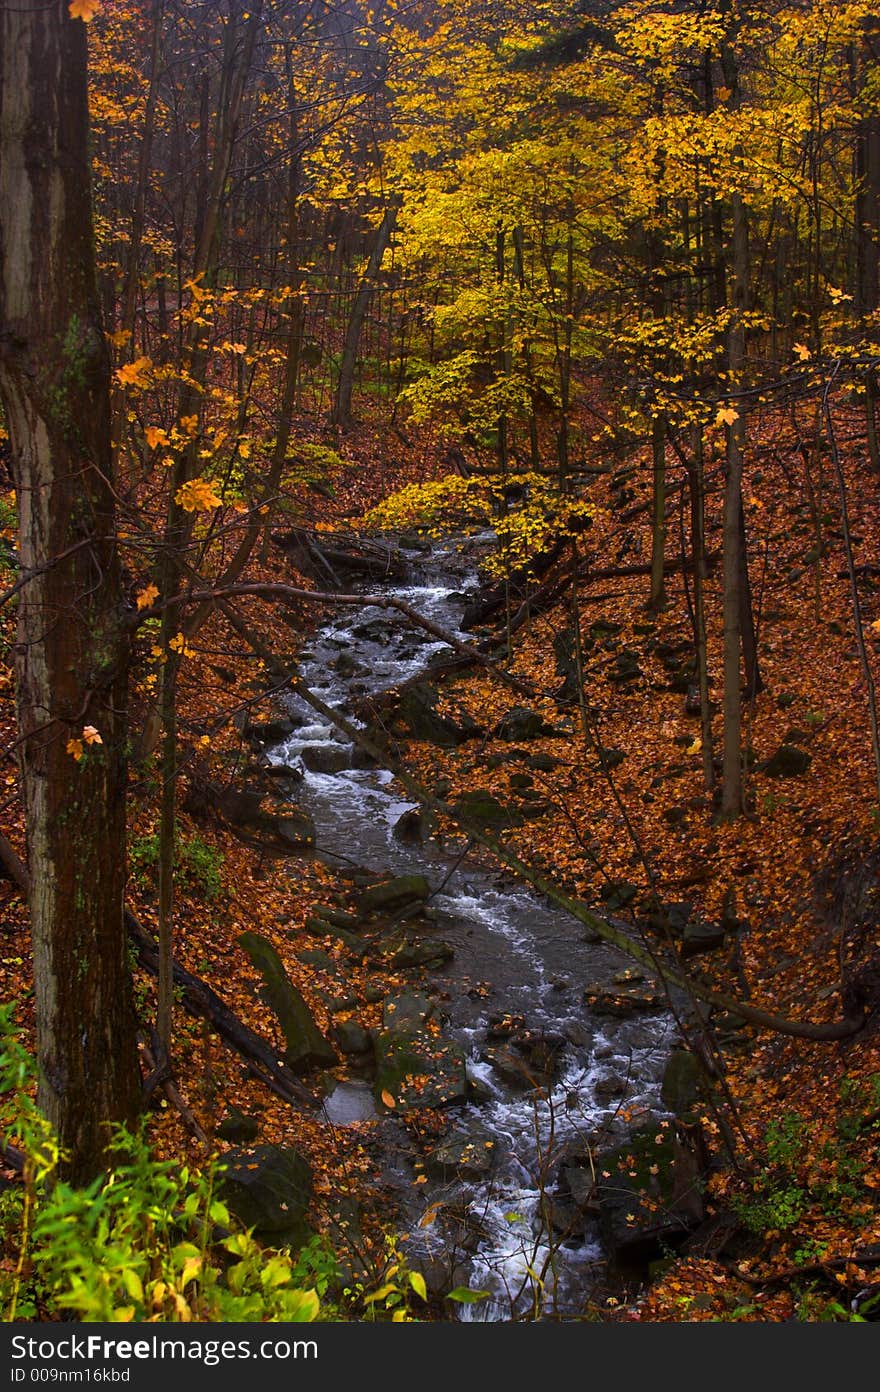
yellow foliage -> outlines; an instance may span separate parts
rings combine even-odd
[[[209,511],[221,505],[222,499],[216,491],[215,486],[211,481],[203,477],[199,477],[185,482],[175,495],[175,500],[186,512]]]

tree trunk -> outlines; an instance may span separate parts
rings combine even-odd
[[[743,810],[742,755],[741,749],[742,707],[740,664],[742,632],[744,561],[742,553],[742,476],[746,441],[745,406],[740,402],[735,420],[727,428],[727,461],[724,500],[723,547],[723,765],[722,814],[728,818],[736,818]],[[740,385],[745,355],[745,329],[743,316],[746,306],[748,275],[748,230],[746,210],[740,195],[734,195],[731,264],[733,283],[733,312],[728,341],[728,382],[734,390]]]
[[[140,1092],[124,924],[127,655],[122,582],[116,546],[110,426],[109,364],[96,291],[88,158],[87,63],[85,25],[69,18],[67,0],[21,0],[3,9],[0,87],[0,206],[4,211],[0,252],[0,388],[10,433],[19,510],[21,574],[30,578],[20,593],[16,665],[21,774],[27,829],[39,1076],[38,1102],[57,1131],[70,1177],[83,1180],[101,1170],[109,1139],[106,1123],[134,1120]]]
[[[351,407],[358,350],[366,316],[385,252],[390,243],[396,223],[399,204],[397,200],[392,200],[387,206],[381,222],[377,230],[367,266],[358,288],[347,326],[333,412],[333,423],[343,430],[349,429],[352,421]]]
[[[658,413],[652,421],[652,476],[653,480],[652,499],[652,549],[649,611],[656,614],[662,609],[666,601],[664,578],[666,532],[666,467],[665,462],[666,440],[666,417]]]
[[[711,710],[705,601],[705,586],[707,574],[705,539],[705,497],[703,431],[699,424],[693,427],[693,458],[688,468],[691,509],[692,552],[694,563],[694,624],[700,706],[702,756],[704,787],[710,793],[715,785]]]
[[[861,320],[876,311],[880,298],[880,114],[869,109],[856,124],[854,144],[854,209],[855,311]],[[876,67],[879,33],[877,15],[867,17],[863,23],[862,41],[857,53],[854,47],[849,50],[853,95],[863,99],[865,86]],[[875,473],[880,471],[880,442],[877,429],[876,410],[879,393],[875,370],[867,369],[865,376],[866,435],[869,455]]]

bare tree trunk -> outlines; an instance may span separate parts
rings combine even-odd
[[[861,319],[875,311],[880,301],[880,113],[868,109],[856,126],[854,144],[854,258],[855,262],[854,309]],[[876,67],[880,42],[877,15],[872,15],[863,21],[862,43],[857,55],[854,45],[850,50],[850,67],[853,95],[864,99],[864,89]],[[876,372],[869,368],[865,375],[866,434],[869,454],[874,472],[880,471],[880,452],[876,416],[878,389]]]
[[[375,236],[367,266],[357,290],[347,327],[332,418],[335,425],[344,430],[350,427],[352,420],[351,407],[358,350],[367,312],[380,271],[385,251],[389,245],[396,225],[399,203],[396,199],[388,203]]]
[[[743,527],[742,518],[742,478],[746,439],[745,408],[739,404],[734,421],[727,426],[727,461],[724,498],[723,545],[723,763],[722,816],[735,819],[743,810],[742,743],[742,701],[740,667],[742,629],[744,562],[742,554]],[[728,336],[728,382],[734,390],[740,385],[745,357],[745,330],[743,315],[746,307],[748,278],[748,228],[746,211],[741,195],[733,196],[733,234],[731,252],[731,267],[733,279],[733,315]]]
[[[694,623],[701,720],[701,744],[704,784],[707,791],[713,791],[715,783],[712,726],[708,665],[708,651],[705,606],[705,585],[707,569],[705,543],[705,499],[703,433],[700,424],[694,427],[693,460],[688,469],[689,484],[691,499],[691,526],[694,567]]]
[[[665,602],[664,567],[665,563],[666,525],[666,466],[665,462],[666,440],[666,417],[660,414],[654,417],[652,424],[652,451],[653,473],[652,508],[652,551],[649,608],[652,613],[659,613]]]
[[[133,1120],[140,1092],[124,924],[127,656],[123,591],[116,544],[111,453],[109,367],[96,290],[88,157],[87,64],[85,25],[69,18],[67,0],[19,0],[3,8],[0,86],[0,206],[4,211],[0,249],[0,390],[10,432],[19,512],[22,575],[30,577],[20,594],[16,664],[21,771],[26,815],[35,987],[40,1106],[56,1129],[73,1179],[89,1178],[101,1169],[109,1140],[106,1123]]]
[[[157,1031],[161,1050],[170,1057],[173,1028],[173,977],[174,863],[177,763],[177,680],[183,653],[170,645],[179,642],[179,619],[175,610],[167,607],[162,616],[159,638],[163,659],[158,705],[162,744],[160,758],[161,782],[158,871],[158,924],[159,964],[157,998]],[[227,201],[229,175],[235,151],[246,91],[262,17],[262,3],[257,1],[238,24],[229,23],[224,36],[224,58],[217,104],[217,130],[206,204],[202,212],[192,278],[211,285],[215,276],[222,220]],[[177,453],[171,473],[167,515],[156,579],[161,595],[167,601],[180,595],[195,516],[186,512],[178,498],[183,485],[196,476],[200,466],[196,436]],[[207,370],[208,352],[206,329],[194,323],[188,327],[183,350],[189,378],[180,389],[177,417],[200,416],[202,389]]]

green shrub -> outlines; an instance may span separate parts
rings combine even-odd
[[[50,1127],[29,1095],[33,1066],[14,1029],[11,1006],[0,1008],[0,1125],[4,1137],[14,1136],[27,1157],[24,1184],[0,1205],[4,1246],[15,1253],[0,1272],[0,1307],[4,1321],[62,1314],[83,1322],[143,1321],[310,1322],[319,1317],[321,1289],[325,1291],[336,1266],[316,1241],[297,1257],[288,1251],[263,1248],[234,1218],[215,1192],[222,1167],[212,1161],[202,1172],[172,1160],[155,1160],[143,1135],[118,1127],[112,1131],[113,1162],[105,1173],[83,1188],[54,1177],[60,1155]]]
[[[184,878],[190,888],[200,892],[209,898],[216,898],[222,890],[222,878],[221,874],[224,858],[221,852],[196,833],[185,839],[178,834],[175,843],[175,872]],[[150,882],[159,858],[159,844],[157,832],[150,835],[132,838],[128,848],[129,860],[135,878],[142,884]]]

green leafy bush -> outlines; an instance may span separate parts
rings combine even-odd
[[[23,1186],[4,1198],[0,1211],[3,1246],[14,1254],[0,1273],[0,1308],[5,1321],[59,1313],[83,1322],[167,1321],[172,1322],[304,1322],[333,1317],[333,1310],[321,1310],[320,1292],[326,1290],[336,1266],[317,1239],[297,1257],[286,1250],[265,1249],[234,1218],[215,1192],[222,1167],[213,1161],[203,1171],[152,1156],[144,1136],[116,1127],[112,1134],[113,1161],[105,1172],[84,1188],[56,1179],[59,1152],[50,1127],[31,1098],[33,1064],[12,1026],[12,1006],[0,1008],[0,1127],[6,1140],[13,1136],[27,1157]]]

